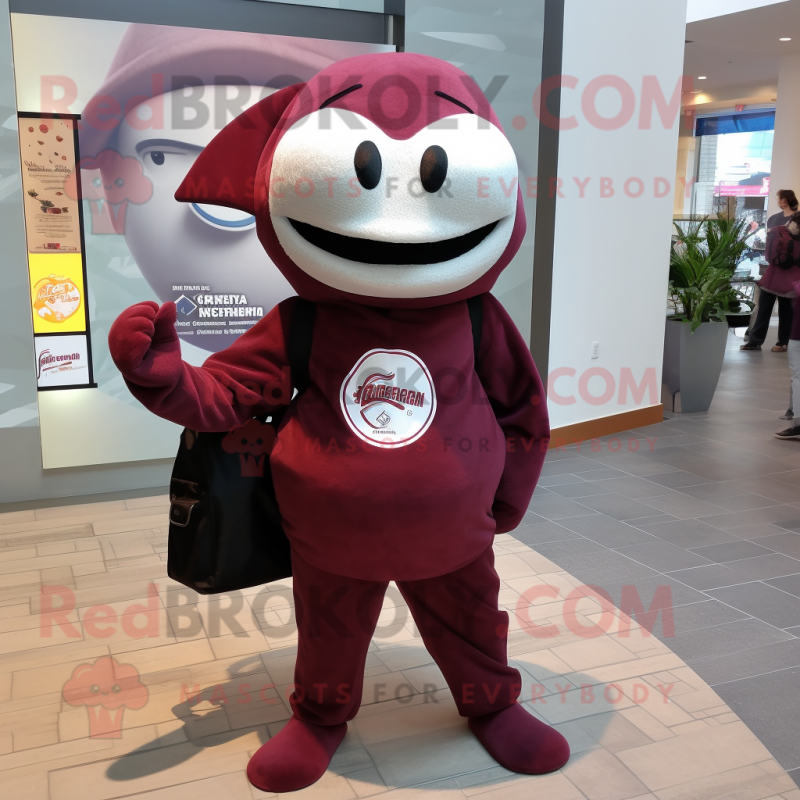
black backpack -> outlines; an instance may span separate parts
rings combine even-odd
[[[170,578],[202,594],[216,594],[263,584],[289,577],[292,573],[289,542],[283,529],[269,465],[269,452],[288,405],[269,417],[255,419],[227,433],[198,433],[189,429],[183,430],[171,478],[167,572]],[[298,298],[291,318],[288,352],[293,387],[299,397],[310,385],[309,366],[315,311],[315,304]],[[476,359],[482,330],[482,297],[467,300]]]

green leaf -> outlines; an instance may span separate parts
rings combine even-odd
[[[686,317],[691,320],[693,331],[702,323],[713,319],[724,320],[726,312],[743,296],[733,288],[730,282],[734,272],[746,249],[745,241],[747,237],[746,225],[743,220],[713,219],[704,218],[700,221],[691,222],[684,229],[675,223],[675,228],[682,244],[680,248],[672,247],[670,253],[669,294],[676,306],[680,306]]]

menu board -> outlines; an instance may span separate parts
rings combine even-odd
[[[77,129],[78,115],[45,115],[37,113],[20,113],[18,117],[24,205],[38,389],[90,388],[94,385],[86,297],[86,267],[83,237]]]
[[[81,252],[81,242],[79,203],[74,189],[67,186],[71,179],[74,187],[76,166],[75,124],[73,118],[57,118],[27,117],[20,114],[19,128],[28,253],[63,252]]]

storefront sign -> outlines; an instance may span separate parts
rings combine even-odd
[[[722,184],[715,185],[715,196],[760,196],[765,197],[769,195],[770,183],[770,178],[764,178],[760,185]]]

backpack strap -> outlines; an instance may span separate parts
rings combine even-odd
[[[309,367],[312,343],[315,314],[315,304],[301,298],[297,298],[292,314],[289,339],[287,347],[292,384],[297,391],[298,395],[306,391],[310,383]]]
[[[475,364],[477,364],[478,352],[481,344],[483,320],[483,306],[482,295],[478,295],[466,299],[471,324]]]

